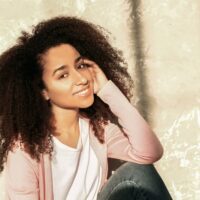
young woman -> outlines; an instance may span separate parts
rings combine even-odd
[[[134,84],[125,67],[125,63],[119,52],[109,44],[101,28],[90,23],[74,17],[57,17],[40,23],[29,33],[23,31],[16,44],[1,55],[0,60],[0,120],[0,170],[6,172],[6,200],[69,200],[138,199],[172,199],[161,179],[151,164],[156,161],[162,156],[163,150],[159,140],[135,108],[129,102],[132,95],[130,90]],[[107,182],[107,157],[121,159],[129,162],[116,171]]]

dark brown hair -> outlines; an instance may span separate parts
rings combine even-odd
[[[51,136],[54,128],[51,122],[51,110],[48,104],[41,94],[41,90],[45,87],[42,81],[42,68],[41,56],[50,48],[58,45],[64,43],[70,44],[76,48],[82,56],[86,57],[96,62],[104,72],[108,79],[112,80],[122,92],[129,100],[132,96],[131,88],[133,87],[133,82],[127,71],[127,66],[120,52],[111,46],[108,41],[108,36],[101,27],[75,17],[57,17],[49,20],[43,21],[33,28],[31,33],[25,32],[19,37],[16,45],[4,52],[0,57],[0,146],[0,173],[3,169],[3,166],[6,161],[8,152],[13,149],[16,141],[20,141],[32,158],[39,160],[40,153],[51,153],[53,149],[52,144]],[[110,120],[117,119],[106,104],[96,95],[93,105],[85,109],[80,109],[81,114],[88,117],[93,128],[95,135],[102,144],[104,141],[104,125]]]

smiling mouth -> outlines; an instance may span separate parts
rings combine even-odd
[[[74,94],[74,95],[81,96],[85,96],[89,94],[89,87],[81,91]]]

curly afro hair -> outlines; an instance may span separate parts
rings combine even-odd
[[[41,22],[33,28],[31,32],[22,32],[15,45],[3,53],[0,57],[0,97],[1,101],[0,108],[0,173],[4,168],[4,164],[7,158],[8,152],[14,148],[16,141],[20,141],[26,151],[33,158],[39,161],[40,153],[47,153],[51,155],[53,149],[52,140],[52,135],[54,128],[51,118],[52,114],[51,109],[47,102],[42,95],[41,90],[45,87],[42,78],[43,69],[41,57],[47,50],[58,45],[65,43],[69,44],[75,47],[81,55],[96,62],[101,67],[107,78],[113,81],[126,97],[130,100],[133,94],[130,89],[133,87],[133,82],[127,70],[127,65],[122,56],[121,52],[110,45],[108,41],[108,37],[103,28],[81,19],[74,17],[57,17]],[[111,111],[108,105],[103,102],[96,94],[93,105],[85,109],[80,109],[80,113],[90,119],[90,123],[100,143],[104,143],[104,126],[110,120],[117,123],[117,117]]]

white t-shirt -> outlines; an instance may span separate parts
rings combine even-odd
[[[54,146],[54,150],[51,164],[52,168],[53,186],[54,200],[95,200],[99,191],[102,175],[102,170],[96,155],[90,145],[89,136],[89,124],[85,121],[83,119],[79,118],[80,137],[78,143],[77,148],[73,148],[66,145],[60,142],[57,138],[53,137]]]

